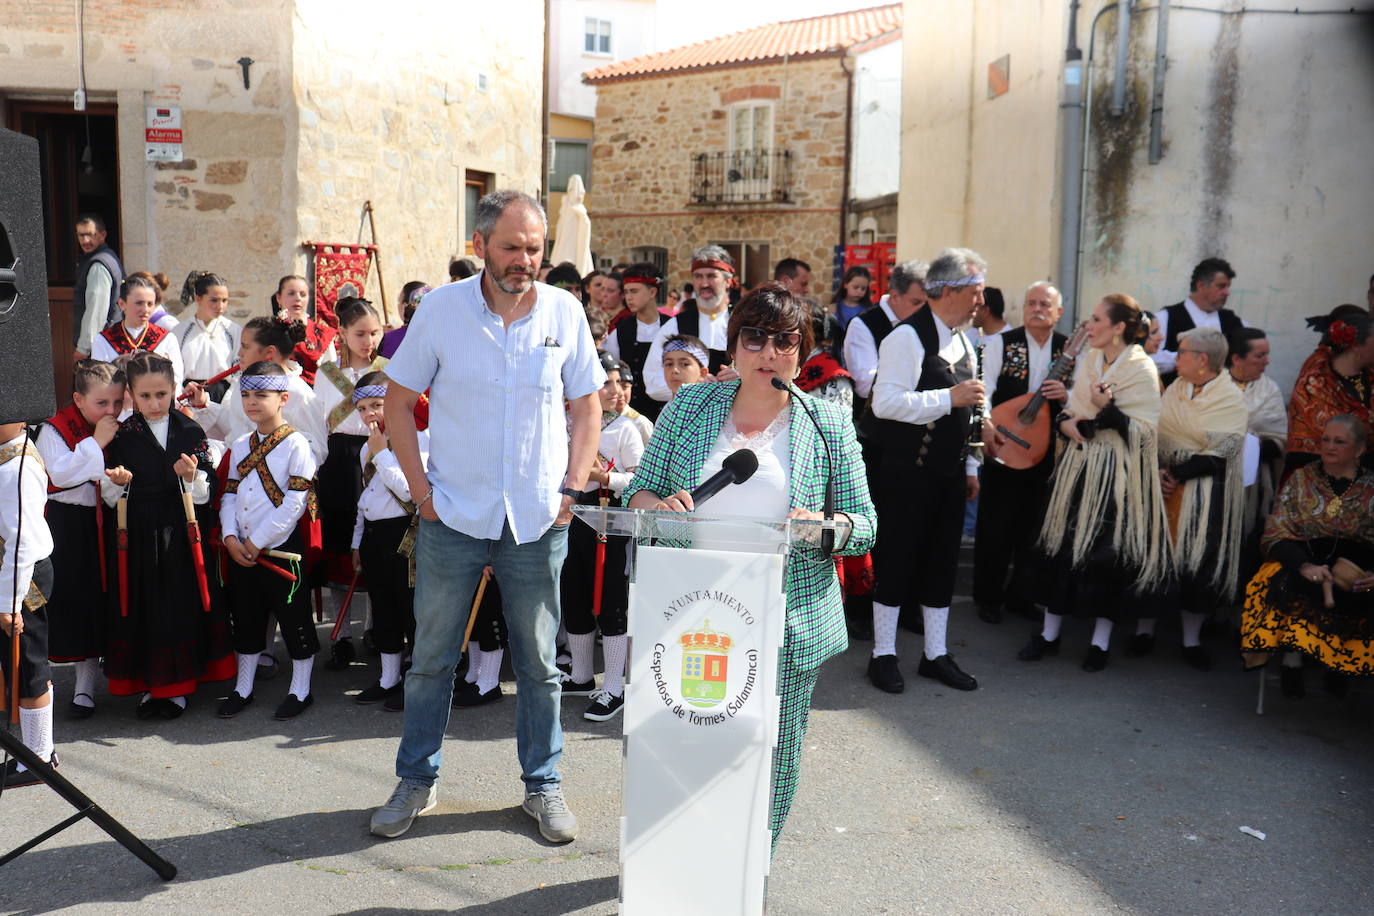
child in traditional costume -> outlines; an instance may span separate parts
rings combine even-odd
[[[94,714],[100,657],[104,652],[105,596],[114,582],[104,554],[104,528],[114,526],[100,502],[100,483],[106,478],[105,449],[117,434],[125,387],[124,373],[109,362],[82,360],[75,365],[72,402],[41,425],[36,443],[49,477],[46,517],[54,539],[52,563],[56,576],[47,605],[50,661],[75,663],[75,689],[68,715],[81,720]]]
[[[298,275],[289,275],[280,278],[277,291],[272,298],[273,316],[287,322],[300,321],[304,328],[304,336],[295,346],[292,357],[300,367],[302,378],[308,386],[314,386],[318,365],[322,362],[338,360],[334,340],[336,331],[327,324],[316,321],[309,316],[309,287],[305,278]]]
[[[175,382],[179,388],[184,376],[181,349],[174,335],[149,321],[157,308],[157,284],[145,274],[138,273],[126,277],[121,284],[118,302],[124,316],[122,320],[104,330],[93,341],[91,359],[109,363],[119,356],[142,350],[155,353],[169,360],[173,364]]]
[[[0,632],[4,636],[0,662],[6,687],[12,682],[11,640],[17,627],[19,634],[18,702],[22,739],[26,747],[55,769],[59,762],[54,750],[52,722],[53,695],[48,662],[46,599],[53,585],[53,568],[50,559],[54,544],[43,514],[47,479],[42,458],[26,437],[24,422],[0,425]],[[13,757],[0,772],[0,789],[36,784],[38,778]]]
[[[352,535],[359,499],[363,490],[361,453],[371,432],[353,407],[352,395],[361,376],[383,369],[387,361],[377,354],[383,329],[377,312],[365,298],[343,298],[335,305],[339,323],[339,360],[321,363],[314,387],[315,408],[327,431],[328,453],[319,471],[320,512],[325,556],[324,571],[315,578],[340,593],[353,578]],[[356,656],[348,630],[331,650],[330,669],[344,669]]]
[[[196,271],[188,277],[182,292],[182,301],[195,303],[194,314],[180,323],[173,333],[180,347],[187,380],[203,383],[233,366],[243,328],[224,316],[229,300],[227,285],[222,278],[212,272]],[[218,402],[230,389],[230,382],[222,379],[209,389],[209,399]]]
[[[699,338],[689,335],[671,335],[665,341],[662,350],[662,364],[665,381],[669,389],[671,397],[675,397],[682,386],[698,382],[707,378],[710,357],[706,346]]]
[[[253,687],[260,655],[266,648],[265,632],[270,617],[276,616],[293,666],[290,690],[273,715],[277,720],[293,719],[314,703],[310,688],[314,656],[320,649],[299,564],[305,546],[300,523],[311,507],[316,466],[307,439],[283,420],[283,410],[291,397],[287,373],[273,361],[258,361],[245,369],[238,380],[244,410],[257,429],[237,439],[230,448],[230,471],[221,505],[222,542],[229,561],[223,565],[230,585],[232,630],[238,670],[236,688],[222,703],[217,713],[222,719],[237,716],[254,700]]]
[[[413,549],[419,520],[407,482],[384,431],[383,410],[388,378],[381,372],[371,372],[361,377],[351,396],[358,414],[371,432],[360,455],[363,486],[356,513],[352,542],[355,570],[366,578],[372,615],[372,639],[382,661],[379,681],[360,692],[354,701],[363,705],[389,700],[403,692],[401,670],[406,643],[413,643],[415,630]],[[428,461],[428,434],[418,432],[422,464]]]
[[[187,501],[200,508],[209,505],[215,474],[203,429],[171,406],[175,392],[172,363],[158,355],[139,353],[126,364],[127,385],[134,398],[134,410],[106,449],[106,466],[113,470],[101,484],[105,503],[118,509],[113,551],[107,550],[107,567],[115,572],[107,603],[106,676],[113,696],[145,694],[137,710],[140,719],[180,717],[199,682],[228,679],[234,672],[226,614],[211,594],[198,532],[209,530],[213,519],[200,510],[187,519]]]

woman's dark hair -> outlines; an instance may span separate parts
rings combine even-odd
[[[455,258],[450,261],[449,268],[449,276],[451,281],[466,279],[476,274],[476,270],[469,261],[463,258]]]
[[[148,351],[141,351],[134,353],[125,365],[125,372],[130,388],[134,385],[137,380],[147,375],[155,375],[164,377],[169,384],[175,386],[175,374],[172,361]]]
[[[276,291],[270,298],[270,303],[272,314],[275,315],[280,311],[280,305],[277,298],[281,293],[288,282],[299,280],[307,285],[307,290],[309,293],[309,284],[305,277],[293,274],[284,276],[279,279]]]
[[[1139,304],[1128,294],[1117,293],[1104,296],[1101,301],[1107,306],[1106,312],[1111,323],[1124,323],[1123,340],[1127,345],[1144,343],[1149,338],[1149,322]]]
[[[183,285],[181,296],[182,301],[188,304],[196,297],[205,295],[212,286],[223,286],[227,287],[227,283],[218,275],[209,271],[191,271]]]
[[[129,294],[133,289],[140,288],[148,289],[153,292],[155,303],[160,297],[160,292],[154,279],[145,272],[137,272],[129,274],[120,284],[118,299],[127,300]]]
[[[799,361],[804,361],[813,349],[815,339],[809,306],[806,301],[795,295],[778,282],[769,282],[760,285],[742,297],[731,313],[727,330],[727,351],[733,360],[740,329],[746,326],[760,328],[769,331],[798,331],[802,337],[798,353]]]
[[[551,269],[544,282],[549,285],[554,285],[566,288],[570,287],[575,290],[580,289],[582,279],[574,265],[568,262],[562,262]]]
[[[848,284],[855,278],[861,277],[870,281],[870,285],[859,303],[866,307],[872,304],[871,294],[872,288],[872,275],[868,269],[859,265],[848,267],[843,275],[838,288],[833,298],[833,303],[839,305],[846,300],[846,292]]]
[[[266,360],[262,360],[254,363],[243,370],[242,376],[283,376],[287,374],[285,370],[281,366],[274,362]]]
[[[153,273],[146,271],[133,271],[128,274],[129,278],[137,277],[150,281],[154,284],[154,288],[155,302],[160,305],[163,299],[163,293],[168,287],[170,281],[166,274],[161,272]]]
[[[258,346],[275,348],[282,358],[289,358],[296,346],[306,339],[306,327],[302,321],[289,321],[279,318],[260,316],[250,320],[244,327],[245,332],[251,331]]]
[[[358,380],[356,387],[359,388],[370,385],[386,385],[390,380],[383,370],[375,370],[364,373]]]
[[[124,372],[112,363],[91,359],[81,359],[74,364],[73,391],[85,395],[94,387],[115,384],[121,385],[125,384]]]
[[[423,281],[409,281],[402,288],[399,301],[402,308],[403,322],[408,325],[413,317],[417,306],[411,302],[412,295],[418,290],[425,288],[428,284]]]
[[[348,327],[365,317],[371,316],[380,320],[380,316],[369,300],[358,297],[345,297],[336,303],[335,311],[340,329]]]
[[[1365,343],[1374,327],[1374,322],[1365,308],[1350,304],[1338,305],[1329,315],[1306,318],[1309,327],[1322,333],[1321,344],[1330,348],[1334,354],[1340,354],[1351,347]],[[1344,327],[1350,327],[1354,333],[1343,331]]]
[[[1267,335],[1262,329],[1256,328],[1243,327],[1232,332],[1228,337],[1228,351],[1227,364],[1229,365],[1234,358],[1247,358],[1255,341],[1267,339]]]

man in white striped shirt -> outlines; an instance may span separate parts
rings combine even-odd
[[[525,789],[524,811],[538,820],[541,834],[552,843],[575,839],[577,822],[565,803],[556,766],[562,750],[560,671],[555,667],[554,642],[561,614],[558,590],[573,502],[585,488],[598,441],[600,409],[597,392],[605,380],[582,307],[572,294],[534,281],[543,253],[547,222],[539,202],[520,192],[499,190],[479,201],[472,247],[486,266],[480,275],[432,290],[387,369],[386,428],[421,518],[416,548],[415,645],[405,684],[405,725],[395,767],[401,781],[388,802],[373,813],[370,831],[384,837],[401,836],[417,816],[436,805],[435,783],[469,605],[484,567],[491,565],[501,586],[517,687],[517,747]],[[421,462],[413,414],[419,394],[431,391],[429,473]]]

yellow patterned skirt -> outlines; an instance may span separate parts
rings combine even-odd
[[[1265,562],[1247,586],[1241,625],[1241,648],[1248,665],[1260,664],[1266,655],[1275,651],[1292,649],[1306,653],[1333,670],[1354,675],[1374,675],[1374,641],[1344,637],[1324,632],[1311,618],[1279,608],[1268,598],[1273,580],[1283,572],[1280,562]]]

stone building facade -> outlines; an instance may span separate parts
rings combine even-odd
[[[643,260],[660,262],[675,286],[689,281],[691,250],[708,243],[723,244],[741,263],[741,281],[748,287],[770,279],[773,264],[785,256],[809,262],[822,290],[828,285],[837,246],[844,241],[851,74],[857,54],[900,38],[900,20],[850,21],[862,12],[800,21],[841,20],[840,26],[821,51],[799,49],[797,55],[748,54],[750,45],[788,48],[788,29],[799,23],[781,23],[591,71],[583,78],[598,89],[592,160],[598,186],[590,208],[594,252],[601,263]],[[711,46],[731,41],[714,57]]]
[[[173,279],[173,295],[190,269],[215,269],[230,283],[230,315],[239,321],[266,312],[279,275],[308,272],[304,242],[357,242],[363,201],[372,201],[387,293],[393,300],[408,279],[443,282],[448,259],[465,252],[465,205],[476,188],[514,187],[537,193],[540,186],[543,2],[515,0],[496,9],[400,0],[387,4],[385,29],[374,5],[324,0],[86,0],[80,29],[72,4],[49,0],[9,0],[0,33],[0,114],[6,127],[47,137],[44,179],[52,309],[56,322],[69,307],[73,256],[72,219],[79,209],[100,208],[111,223],[111,241],[129,269],[162,270]],[[183,161],[149,162],[144,149],[145,112],[151,106],[181,109]],[[82,50],[88,106],[86,113],[72,111]],[[83,156],[87,125],[94,127],[90,168],[64,160]],[[434,37],[482,32],[481,43],[434,41]],[[375,269],[366,291],[376,301],[380,293]]]

